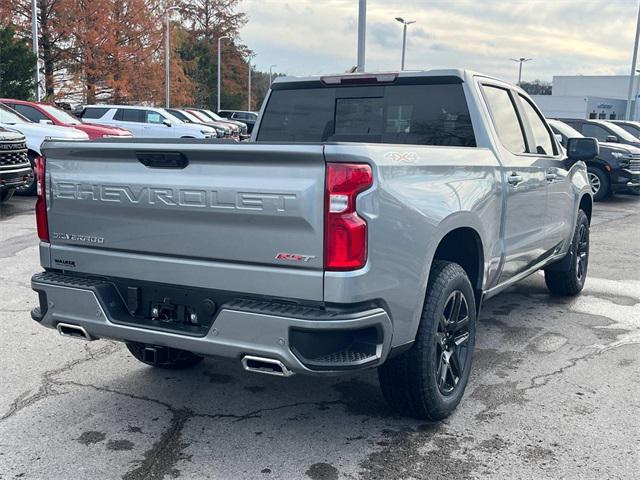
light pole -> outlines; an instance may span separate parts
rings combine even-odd
[[[272,71],[273,67],[274,67],[278,66],[274,64],[275,65],[270,65],[269,70],[269,86],[271,86],[272,82]]]
[[[251,107],[252,103],[252,67],[251,62],[253,58],[256,55],[249,55],[248,60],[248,106],[247,110],[252,111]]]
[[[174,6],[166,9],[165,14],[165,108],[169,108],[170,104],[170,45],[169,22],[170,12],[174,10],[178,10],[180,7]]]
[[[217,113],[221,108],[221,40],[231,38],[227,35],[218,37],[217,43],[218,51],[217,77]]]
[[[509,59],[513,61],[519,63],[519,67],[518,80],[517,85],[520,86],[522,77],[522,69],[523,63],[533,60],[530,58],[521,57],[517,59],[511,58]]]
[[[638,51],[640,36],[640,8],[639,6],[634,46],[631,69],[629,84],[628,96],[626,112],[625,116],[625,120],[632,120],[631,104],[633,91],[633,83],[634,85],[636,67]]]
[[[397,17],[394,19],[403,24],[403,32],[402,53],[401,66],[401,70],[404,70],[405,66],[406,39],[407,35],[407,26],[411,24],[415,23],[415,20],[405,20],[401,17]]]
[[[365,56],[366,34],[366,15],[367,5],[366,0],[359,0],[358,21],[357,60],[357,65],[356,70],[359,72],[365,72]]]
[[[40,101],[40,78],[39,71],[38,38],[38,28],[37,5],[37,0],[32,0],[32,50],[36,57],[35,79],[35,93],[36,101]]]

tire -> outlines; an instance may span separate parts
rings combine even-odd
[[[147,344],[128,342],[126,344],[128,350],[136,359],[145,364],[155,367],[166,369],[185,369],[196,365],[202,361],[203,357],[197,355],[191,352],[167,347],[163,347],[163,355],[158,355],[159,359],[155,362],[147,361],[144,357],[145,348],[152,346]]]
[[[466,273],[459,264],[434,260],[430,273],[421,319],[414,345],[407,351],[390,359],[378,368],[379,380],[383,395],[391,408],[399,414],[429,421],[439,421],[450,415],[460,402],[467,384],[471,368],[475,337],[476,306],[473,289]],[[460,305],[457,316],[454,312],[456,305]]]
[[[561,296],[574,296],[581,292],[584,286],[588,270],[589,250],[589,221],[587,216],[583,210],[579,210],[576,224],[570,248],[567,256],[556,264],[550,266],[545,269],[545,282],[548,288],[553,294]]]
[[[0,192],[0,203],[3,203],[9,201],[12,197],[15,191],[15,189],[9,189],[1,191]]]
[[[587,173],[591,187],[593,196],[595,202],[601,201],[609,197],[611,193],[610,181],[608,176],[601,168],[597,167],[588,166]]]
[[[30,152],[29,151],[28,156],[32,168],[33,174],[31,182],[27,184],[16,189],[16,195],[27,196],[35,196],[37,193],[37,181],[35,171],[34,161],[37,156]]]

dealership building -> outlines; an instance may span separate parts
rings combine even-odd
[[[576,76],[554,76],[552,83],[552,95],[533,95],[534,100],[546,116],[552,118],[586,118],[609,119],[625,119],[629,84],[629,75],[600,76],[574,75]],[[638,88],[640,81],[636,80],[632,105],[632,119],[640,119],[640,105]]]

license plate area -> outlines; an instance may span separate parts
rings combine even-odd
[[[220,306],[227,300],[227,296],[216,291],[194,288],[190,288],[146,282],[136,282],[112,279],[109,290],[101,292],[101,296],[109,311],[110,318],[115,323],[194,336],[205,336],[213,323]]]

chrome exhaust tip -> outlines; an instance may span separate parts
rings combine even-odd
[[[95,340],[85,329],[85,328],[78,325],[69,324],[65,323],[58,323],[56,328],[58,332],[61,336],[70,337],[90,341]]]
[[[247,355],[242,358],[241,362],[244,370],[252,372],[283,377],[289,377],[295,374],[290,370],[279,360],[261,357]]]

